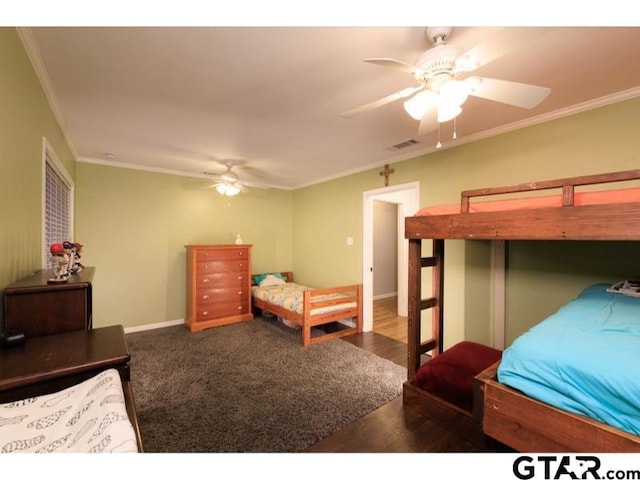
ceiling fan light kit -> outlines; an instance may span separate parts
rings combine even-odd
[[[409,87],[370,103],[343,113],[342,117],[349,118],[356,114],[377,108],[399,99],[407,98],[403,105],[405,110],[411,117],[420,122],[419,135],[427,134],[439,128],[439,124],[455,119],[462,111],[462,106],[469,96],[473,96],[522,108],[533,108],[543,101],[550,93],[550,88],[509,81],[475,76],[460,78],[466,73],[476,69],[512,51],[535,36],[531,31],[523,30],[505,29],[495,37],[465,52],[460,48],[447,42],[453,27],[426,27],[425,33],[432,46],[422,54],[414,65],[409,64],[390,58],[381,58],[365,59],[366,62],[407,72],[420,84],[416,87]]]
[[[423,90],[408,100],[403,104],[405,110],[414,120],[421,120],[424,112],[429,105],[433,106],[436,102],[435,93],[430,90]]]
[[[419,92],[404,103],[405,110],[410,116],[416,120],[421,120],[427,108],[437,108],[437,120],[441,123],[451,120],[459,115],[462,111],[461,107],[480,82],[479,77],[471,77],[464,80],[459,80],[451,79],[440,84],[439,88],[436,92],[431,88]]]
[[[216,173],[204,171],[203,174],[219,176],[220,180],[210,186],[214,187],[219,194],[227,196],[234,196],[247,189],[240,180],[239,177],[232,169],[235,165],[235,163],[229,161],[224,163],[226,167],[225,171],[221,173]]]
[[[440,105],[438,108],[438,114],[437,119],[439,123],[443,123],[451,120],[457,117],[462,111],[461,106],[453,104],[451,105]]]
[[[222,195],[231,196],[237,195],[239,192],[240,194],[240,189],[236,186],[232,184],[225,182],[226,183],[221,183],[215,186],[216,190]]]

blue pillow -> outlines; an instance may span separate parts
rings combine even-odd
[[[283,280],[284,280],[284,278],[281,274],[276,272],[277,273],[268,273],[257,275],[254,277],[254,281],[256,285],[258,285],[269,275],[271,275]]]

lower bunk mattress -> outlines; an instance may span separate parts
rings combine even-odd
[[[578,296],[562,307],[555,313],[516,339],[511,346],[504,351],[497,373],[498,381],[523,393],[530,397],[561,409],[586,416],[635,435],[640,435],[640,298],[608,292],[609,284],[598,284],[587,287]]]
[[[0,405],[0,453],[49,453],[53,452],[104,453],[138,452],[135,430],[127,414],[123,389],[118,370],[109,369],[76,385],[54,393],[20,400]]]

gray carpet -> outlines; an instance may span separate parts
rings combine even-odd
[[[306,347],[301,346],[299,333],[271,319],[256,318],[252,321],[190,333],[183,325],[128,334],[127,339],[132,357],[131,366],[132,382],[144,448],[148,452],[299,452],[401,394],[402,383],[406,378],[406,369],[341,340],[334,340]]]

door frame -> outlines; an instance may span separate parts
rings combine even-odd
[[[363,330],[367,332],[373,330],[373,247],[374,200],[398,204],[398,212],[397,237],[398,253],[397,258],[398,266],[397,270],[398,276],[397,282],[398,288],[398,315],[406,317],[408,308],[408,241],[405,237],[404,230],[404,220],[406,216],[410,216],[419,210],[420,186],[419,181],[402,184],[363,192],[363,247],[362,256],[363,308]]]

